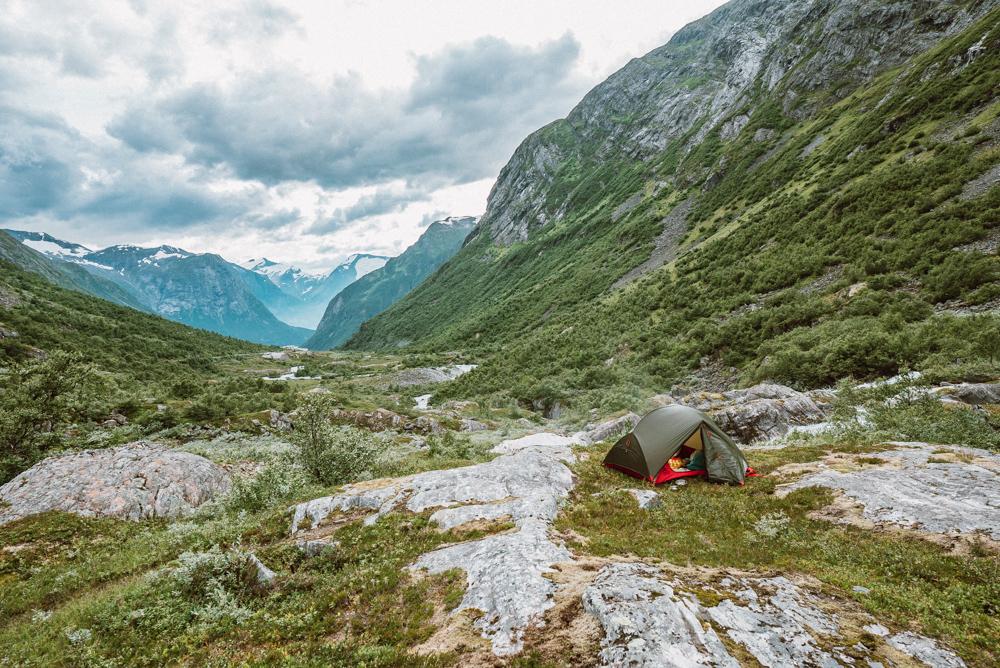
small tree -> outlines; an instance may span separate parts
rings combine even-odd
[[[13,364],[0,374],[0,481],[5,481],[39,459],[46,451],[60,443],[62,427],[93,415],[102,409],[109,390],[106,384],[93,366],[86,363],[76,354],[57,352],[47,357]]]
[[[296,414],[290,441],[296,446],[298,461],[312,480],[327,485],[336,485],[377,476],[382,469],[384,460],[382,442],[370,433],[360,429],[349,427],[338,427],[332,423],[330,417],[334,407],[331,397],[321,395],[307,397]]]

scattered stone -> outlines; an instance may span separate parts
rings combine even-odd
[[[282,413],[274,409],[270,409],[268,412],[268,419],[271,427],[279,431],[289,431],[292,429],[293,425],[291,418],[288,414]]]
[[[610,290],[614,292],[642,276],[655,270],[676,258],[678,254],[680,245],[688,229],[687,219],[696,202],[692,196],[676,205],[660,222],[661,231],[654,241],[654,248],[649,258],[640,265],[632,269],[613,284]]]
[[[164,404],[158,404],[157,403],[156,408],[157,413],[163,413],[167,412],[168,408],[168,405]]]
[[[803,158],[810,156],[817,148],[825,142],[826,138],[824,135],[820,134],[815,137],[808,145],[803,148],[800,155]]]
[[[641,418],[637,414],[630,412],[623,416],[606,421],[594,426],[589,425],[583,429],[587,438],[591,442],[599,442],[613,437],[617,437],[635,427]]]
[[[739,114],[724,122],[720,130],[720,138],[727,141],[739,135],[749,122],[751,118],[746,114]]]
[[[338,546],[340,542],[325,540],[297,540],[297,547],[308,557],[314,557],[319,555],[326,551],[334,548]]]
[[[416,410],[427,410],[429,406],[430,399],[432,398],[432,394],[425,394],[414,397],[415,405]]]
[[[86,516],[104,516],[135,520],[156,517],[176,517],[186,514],[212,498],[229,490],[230,479],[224,470],[201,456],[172,450],[147,442],[139,441],[122,447],[84,451],[45,459],[0,487],[0,499],[10,505],[0,504],[0,524],[41,512],[59,510]]]
[[[460,423],[460,427],[461,431],[471,432],[484,431],[489,429],[488,425],[473,419],[463,418]]]
[[[935,534],[967,534],[982,533],[993,541],[1000,541],[1000,456],[983,450],[950,446],[946,447],[917,443],[911,444],[901,443],[899,449],[863,455],[883,460],[884,464],[846,472],[827,468],[778,489],[778,495],[783,496],[796,489],[815,486],[836,489],[863,507],[863,517],[874,524],[888,524]],[[844,517],[840,521],[849,522],[851,517]]]
[[[415,431],[426,434],[440,434],[446,431],[439,421],[433,418],[422,416],[415,419],[412,424],[405,425],[405,429]]]
[[[754,133],[753,140],[758,143],[770,141],[777,136],[777,132],[773,129],[769,128],[760,128]]]
[[[662,501],[659,495],[654,490],[627,489],[626,492],[633,496],[641,509],[649,510],[658,507],[662,505]]]
[[[399,430],[426,434],[433,433],[441,433],[445,430],[438,420],[425,416],[421,416],[413,420],[387,409],[379,408],[372,411],[348,410],[336,408],[331,411],[330,418],[334,423],[349,425],[378,432],[390,430]]]
[[[851,588],[853,592],[865,595],[870,594],[870,589],[866,587],[856,585]]]
[[[1000,182],[1000,163],[993,166],[981,175],[965,184],[962,191],[957,198],[961,201],[970,201],[983,195]]]
[[[252,552],[247,555],[247,562],[254,571],[256,582],[260,585],[270,585],[276,577],[276,573],[261,562],[259,558]]]
[[[268,360],[277,361],[286,361],[289,359],[289,355],[285,352],[275,351],[268,352],[262,353],[261,357]]]
[[[396,373],[391,380],[391,384],[401,387],[435,384],[450,381],[475,369],[479,365],[471,364],[460,364],[442,367],[427,367],[406,369]]]

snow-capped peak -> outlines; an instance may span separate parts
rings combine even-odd
[[[25,245],[48,256],[63,259],[81,258],[92,251],[88,248],[82,245],[58,239],[44,232],[35,232],[12,230],[5,230]]]

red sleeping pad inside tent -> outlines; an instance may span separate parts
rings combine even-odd
[[[648,478],[630,469],[611,463],[606,463],[605,466],[622,472],[633,477],[640,479],[647,480],[655,485],[659,485],[676,479],[706,475],[707,471],[703,470],[676,471],[670,468],[669,463],[664,466],[655,478]],[[760,475],[751,467],[747,467],[746,472],[746,477],[756,477]]]

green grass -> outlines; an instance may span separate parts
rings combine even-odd
[[[125,383],[147,383],[165,384],[185,376],[206,377],[219,372],[222,361],[260,351],[262,347],[182,325],[78,292],[58,287],[37,275],[0,260],[0,294],[16,297],[16,304],[8,308],[0,307],[0,325],[18,332],[17,338],[0,338],[0,362],[22,359],[38,350],[46,351],[61,350],[78,353],[104,371],[116,375]]]

